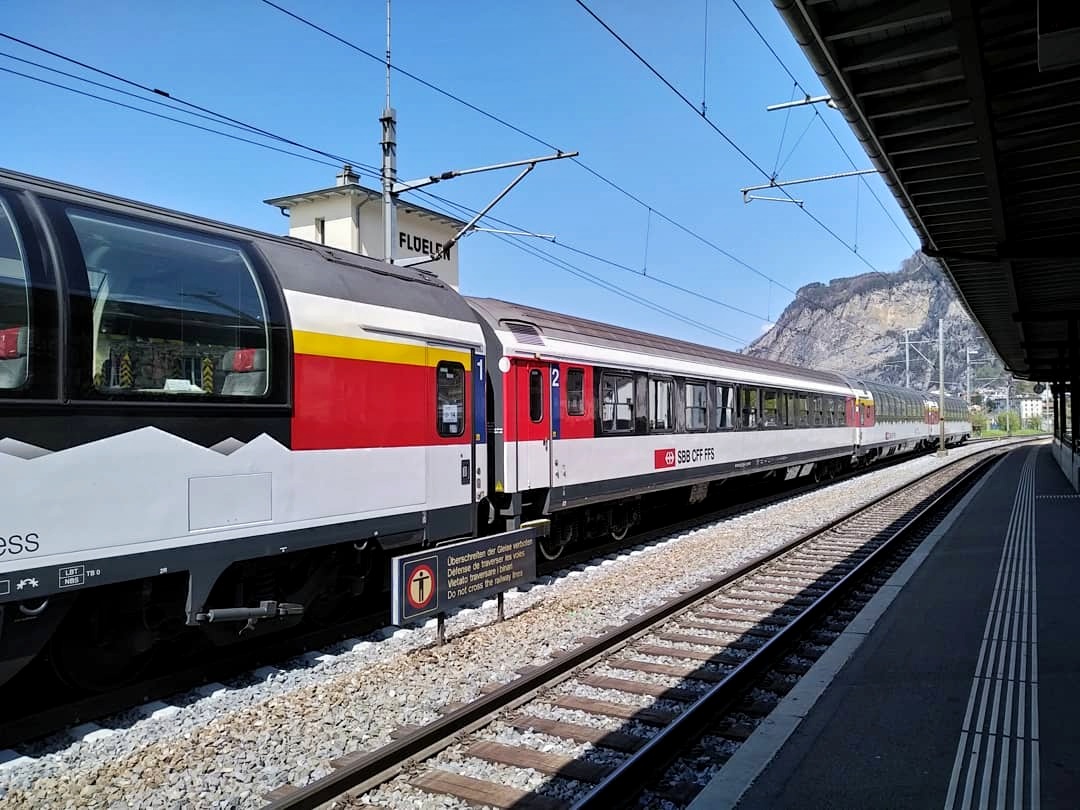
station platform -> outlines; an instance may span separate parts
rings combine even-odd
[[[724,765],[690,807],[694,810],[736,807],[742,810],[797,808],[1080,808],[1080,500],[1046,443],[1012,449],[920,546],[777,708]]]

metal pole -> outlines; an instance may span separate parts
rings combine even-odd
[[[967,402],[969,409],[971,405],[971,373],[970,348],[967,351],[966,358],[967,396]]]
[[[1006,408],[1005,415],[1007,431],[1007,435],[1011,438],[1012,433],[1010,405],[1011,381],[1011,376],[1006,382]]]
[[[905,387],[910,388],[910,330],[905,329]]]
[[[384,111],[380,120],[382,127],[382,147],[383,151],[382,172],[384,243],[384,260],[393,264],[393,244],[396,232],[396,209],[393,192],[396,179],[396,112],[391,106],[391,0],[386,0],[386,52],[385,56],[386,78],[386,95]]]
[[[945,424],[944,393],[944,345],[943,318],[939,318],[939,431],[940,439],[938,455],[946,455],[945,444]]]

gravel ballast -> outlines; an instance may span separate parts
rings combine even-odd
[[[400,726],[430,724],[447,704],[475,699],[486,684],[509,682],[520,668],[546,661],[551,654],[576,646],[576,640],[622,622],[772,550],[895,487],[965,455],[986,449],[989,443],[951,451],[947,459],[925,456],[714,524],[639,547],[507,594],[506,621],[498,624],[494,600],[447,618],[447,646],[436,647],[434,621],[417,630],[387,630],[323,651],[327,657],[311,655],[205,696],[178,696],[177,710],[124,723],[101,722],[114,733],[81,742],[55,738],[33,746],[36,759],[0,768],[0,804],[14,810],[76,806],[147,808],[257,808],[267,792],[286,783],[303,785],[330,772],[329,761],[350,752],[373,750],[391,741],[391,733]],[[554,751],[607,756],[605,752],[503,727],[492,729],[489,739],[535,737],[555,745]],[[464,755],[450,755],[456,771],[481,778],[492,766]],[[446,807],[445,799],[406,789],[408,807]],[[389,785],[366,798],[388,798],[397,790]]]

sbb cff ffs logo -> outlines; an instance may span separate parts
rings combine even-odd
[[[715,460],[715,448],[709,447],[678,450],[674,448],[659,449],[654,451],[654,469],[660,469],[672,468],[680,465],[701,463]]]

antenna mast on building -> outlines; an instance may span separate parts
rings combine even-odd
[[[422,256],[395,261],[393,257],[393,242],[397,232],[396,213],[396,196],[404,192],[464,175],[517,166],[526,166],[524,170],[442,247],[443,255],[449,255],[450,248],[471,230],[485,230],[476,227],[477,222],[487,213],[541,162],[576,157],[580,152],[558,152],[554,155],[545,156],[462,170],[453,170],[403,183],[397,182],[396,159],[396,112],[391,104],[391,0],[386,0],[386,94],[384,110],[381,117],[383,158],[382,165],[383,239],[383,253],[385,262],[402,266],[411,266],[434,261],[434,256]],[[527,232],[512,232],[516,235],[533,236],[554,241],[554,236]]]
[[[386,46],[385,59],[386,81],[386,94],[384,110],[380,120],[382,127],[382,149],[383,153],[382,168],[384,242],[384,258],[386,262],[393,264],[393,243],[396,230],[396,208],[394,198],[394,186],[396,179],[396,112],[391,106],[391,0],[386,0]]]

